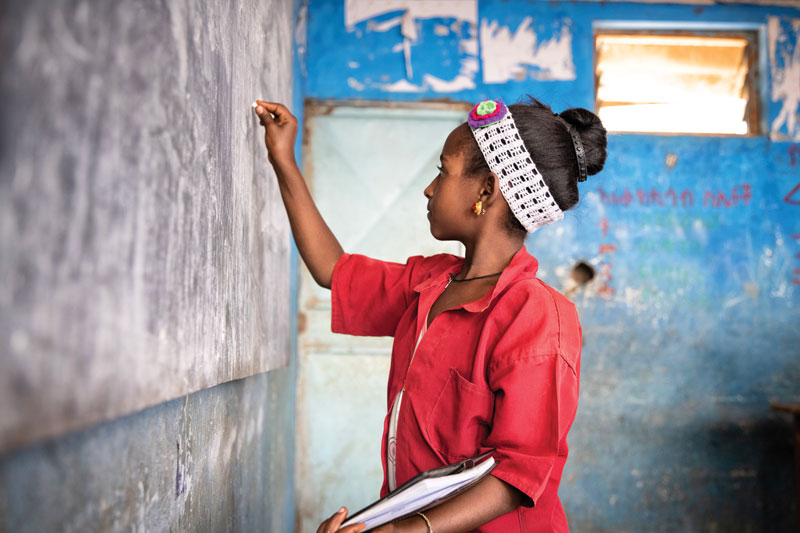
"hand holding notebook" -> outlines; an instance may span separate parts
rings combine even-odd
[[[342,527],[358,523],[366,523],[366,531],[435,506],[449,499],[472,486],[489,474],[496,465],[493,457],[485,458],[496,450],[492,449],[478,456],[453,464],[422,472],[392,492],[349,517],[342,525]]]

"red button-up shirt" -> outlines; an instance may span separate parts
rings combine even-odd
[[[447,285],[450,273],[460,272],[463,258],[448,254],[410,257],[405,264],[381,261],[356,254],[343,254],[335,265],[332,280],[332,331],[354,335],[394,336],[381,455],[385,475],[380,495],[387,495],[386,457],[389,410],[398,390],[405,388],[397,425],[396,476],[398,487],[423,470],[450,464],[493,448],[497,465],[491,474],[519,489],[526,497],[522,506],[478,528],[482,532],[507,532],[569,531],[557,490],[568,451],[566,437],[575,416],[578,398],[581,339],[581,331],[574,304],[536,277],[538,262],[522,246],[505,269],[492,290],[478,300],[441,312],[433,321],[410,360],[428,311]]]

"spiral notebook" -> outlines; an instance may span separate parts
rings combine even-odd
[[[343,523],[341,527],[359,523],[366,523],[366,531],[398,519],[404,518],[417,512],[436,506],[477,483],[492,471],[497,464],[492,456],[487,458],[496,449],[492,449],[478,456],[466,459],[458,463],[429,470],[419,474],[382,498],[353,514]]]

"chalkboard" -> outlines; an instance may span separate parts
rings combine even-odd
[[[249,106],[255,97],[291,102],[293,13],[291,2],[66,2],[54,4],[42,1],[6,1],[0,11],[0,404],[0,451],[133,411],[213,385],[288,364],[289,353],[289,228],[277,187],[267,162],[262,133]]]

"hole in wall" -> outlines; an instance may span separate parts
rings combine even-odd
[[[581,260],[574,264],[570,271],[569,277],[563,291],[564,296],[571,299],[578,290],[588,284],[595,277],[596,273],[595,268],[585,261]]]
[[[596,273],[593,267],[584,261],[579,261],[571,269],[570,277],[575,283],[579,287],[584,285],[591,281],[595,276]]]

